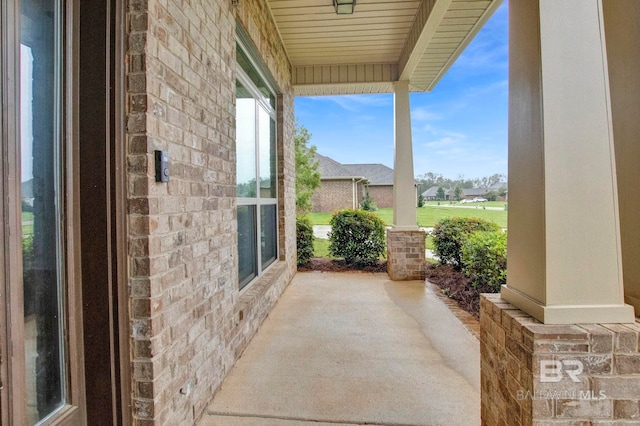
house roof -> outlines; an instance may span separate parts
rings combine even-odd
[[[295,96],[376,93],[392,93],[395,81],[409,81],[411,91],[429,91],[434,87],[502,2],[502,0],[358,0],[353,15],[337,15],[331,1],[299,0],[267,0],[268,5],[291,65]]]
[[[424,197],[435,197],[437,196],[437,192],[440,187],[441,186],[432,186],[421,194]],[[443,187],[445,194],[450,193],[453,191],[451,190]]]
[[[369,181],[369,185],[375,186],[378,185],[394,185],[394,170],[382,164],[344,164],[343,166],[352,172],[353,175],[366,177]]]
[[[365,177],[362,175],[357,175],[352,174],[350,170],[340,163],[328,157],[322,155],[315,152],[315,159],[319,162],[318,171],[320,172],[321,178],[342,178],[361,177]]]
[[[463,191],[464,196],[481,196],[485,194],[488,190],[489,189],[483,188],[462,188],[462,193]]]
[[[33,178],[28,180],[21,183],[21,194],[22,198],[32,198],[34,197],[33,192]]]
[[[326,156],[321,155],[316,152],[315,157],[319,164],[318,169],[321,175],[321,179],[360,178],[368,180],[370,185],[393,185],[394,174],[392,169],[382,164],[342,164]]]

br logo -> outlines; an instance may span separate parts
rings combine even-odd
[[[583,372],[584,368],[583,363],[578,360],[565,360],[561,361],[557,360],[540,360],[540,381],[544,383],[555,383],[561,381],[565,374],[574,382],[576,383],[580,382],[579,375]]]

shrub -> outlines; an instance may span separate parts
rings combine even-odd
[[[366,211],[376,211],[377,207],[370,195],[368,189],[365,189],[365,193],[361,206],[362,209]]]
[[[369,265],[375,265],[377,261],[385,252],[385,227],[381,219],[375,214],[362,210],[353,210],[345,209],[334,214],[330,222],[332,229],[329,235],[330,244],[329,250],[333,256],[343,258],[349,264],[364,266]]]
[[[474,288],[485,286],[489,286],[493,292],[499,292],[502,285],[506,283],[507,249],[507,233],[500,231],[486,231],[472,233],[465,241],[461,250],[463,269],[464,273],[471,278]]]
[[[443,219],[434,225],[434,229],[432,233],[434,246],[434,252],[441,263],[450,265],[457,270],[461,270],[463,264],[461,258],[461,248],[466,238],[471,234],[478,231],[499,231],[500,229],[497,224],[478,218],[466,218],[454,217]]]
[[[310,220],[307,216],[297,216],[296,220],[297,236],[297,264],[300,265],[306,264],[311,258],[314,250],[313,245],[314,237],[312,224]]]

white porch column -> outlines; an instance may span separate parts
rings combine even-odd
[[[395,230],[417,230],[416,205],[416,196],[412,148],[409,90],[409,81],[399,81],[394,83],[394,130],[395,140],[394,163],[394,183],[393,226]]]
[[[601,0],[522,0],[510,2],[509,179],[509,200],[508,281],[502,292],[503,298],[543,322],[551,324],[634,322],[633,308],[624,304],[620,234],[609,86]]]
[[[635,307],[636,315],[640,315],[640,230],[640,80],[640,27],[637,22],[640,15],[640,1],[634,0],[603,0],[605,31],[607,42],[607,54],[611,95],[611,100],[616,159],[619,205],[625,301]]]
[[[416,214],[416,194],[413,165],[409,93],[409,81],[399,81],[394,84],[394,128],[395,136],[394,177],[393,228],[387,231],[387,270],[391,280],[423,280],[425,268],[425,233],[418,228]]]

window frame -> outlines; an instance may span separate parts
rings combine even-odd
[[[253,80],[236,60],[236,81],[241,83],[244,88],[250,93],[255,102],[255,159],[256,197],[236,197],[236,209],[240,206],[255,206],[254,222],[256,230],[255,240],[255,258],[256,274],[247,280],[241,280],[238,276],[238,288],[241,293],[247,291],[255,281],[259,279],[267,270],[277,263],[280,246],[279,224],[280,220],[279,214],[278,155],[278,120],[277,99],[280,92],[275,88],[275,83],[262,63],[257,60],[257,52],[239,26],[236,41],[236,50],[242,50],[250,65],[259,77],[271,95],[268,99],[258,88]],[[273,130],[270,136],[270,143],[275,157],[273,174],[275,181],[271,182],[274,197],[261,197],[260,192],[261,183],[260,170],[260,109],[264,110],[270,119],[269,126],[273,125]],[[263,266],[262,257],[262,242],[261,235],[262,225],[261,214],[262,206],[275,206],[276,210],[275,236],[275,257]],[[236,152],[236,168],[239,157]]]
[[[10,0],[2,3],[0,10],[1,51],[0,78],[0,150],[3,160],[0,169],[1,218],[0,233],[4,251],[0,259],[0,275],[4,281],[0,289],[6,298],[0,299],[0,313],[3,325],[0,341],[0,407],[2,424],[26,424],[27,416],[26,402],[25,337],[23,300],[22,257],[21,207],[20,114],[20,0]],[[82,324],[80,289],[79,234],[76,224],[79,218],[78,185],[73,178],[78,170],[77,123],[77,68],[78,2],[74,0],[61,0],[59,5],[61,14],[59,52],[61,59],[59,82],[61,87],[58,118],[60,147],[59,179],[62,223],[60,229],[64,260],[58,262],[64,274],[62,282],[63,317],[62,321],[65,404],[37,423],[39,425],[68,425],[85,423]]]

